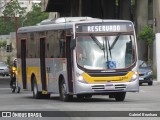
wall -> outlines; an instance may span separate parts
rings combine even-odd
[[[11,56],[11,60],[14,60],[12,59],[16,58],[16,52],[17,54],[16,45],[16,37],[15,32],[13,32],[8,35],[0,35],[0,40],[7,40],[7,44],[11,43],[12,45],[12,52],[6,52],[6,48],[0,48],[0,61],[5,61],[6,63],[8,56]]]
[[[160,21],[159,23],[160,17],[160,0],[153,0],[153,20],[154,24],[153,25],[153,29],[155,33],[160,33]],[[158,60],[160,56],[156,56],[158,55],[157,51],[159,46],[157,46],[155,45],[159,43],[156,42],[160,41],[160,39],[156,39],[158,40],[154,40],[154,45],[153,49],[154,47],[153,51],[154,55],[153,53],[153,69],[155,72],[156,74],[157,72],[157,67],[160,63],[160,61],[158,61]]]
[[[156,36],[156,40],[155,38],[156,44],[156,54],[157,58],[156,56],[157,62],[156,61],[157,66],[157,81],[159,81],[160,83],[160,73],[159,75],[160,71],[160,46],[159,48],[160,44],[160,33],[157,33]]]
[[[43,11],[44,12],[47,6],[48,2],[48,0],[41,0],[41,4],[42,8],[41,6],[41,11]]]
[[[155,32],[156,33],[160,33],[160,21],[159,23],[160,17],[160,0],[153,0],[153,16],[155,23],[153,27],[153,28]]]

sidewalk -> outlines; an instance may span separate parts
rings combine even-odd
[[[153,81],[153,85],[160,85],[160,81],[157,81],[155,78]]]

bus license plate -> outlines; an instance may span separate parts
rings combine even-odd
[[[105,86],[105,90],[115,90],[115,86],[112,84],[108,84],[110,85],[106,84]]]

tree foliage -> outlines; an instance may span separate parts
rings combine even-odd
[[[0,18],[0,27],[1,25],[0,30],[0,34],[9,34],[11,32],[15,32],[16,30],[16,26],[19,26],[20,25],[25,13],[26,13],[25,9],[21,7],[20,6],[17,0],[13,0],[7,4],[3,12],[3,14],[4,16]],[[18,19],[16,19],[17,15],[18,15]]]
[[[20,27],[24,26],[28,26],[35,25],[43,20],[48,18],[48,13],[42,13],[41,10],[41,4],[33,4],[32,9],[30,12],[26,13],[26,10],[19,5],[18,0],[13,0],[9,3],[8,3],[3,12],[4,16],[5,17],[0,17],[0,32],[1,36],[3,34],[9,34],[11,32],[15,32],[16,30],[16,26]],[[18,15],[18,17],[16,20],[16,15]]]
[[[7,43],[7,41],[0,41],[0,49],[2,47],[6,47]]]
[[[154,33],[152,28],[150,28],[152,27],[148,25],[144,27],[142,31],[138,34],[138,39],[141,40],[145,40],[148,46],[148,59],[147,57],[148,60],[149,65],[151,62],[151,52],[150,47],[152,44],[155,37],[155,33]]]
[[[4,10],[3,12],[4,16],[12,17],[16,17],[14,16],[19,15],[20,18],[23,17],[24,14],[26,13],[25,8],[20,7],[19,2],[18,4],[18,0],[13,0],[8,4],[7,5]]]
[[[155,37],[155,33],[154,33],[152,28],[150,27],[152,26],[147,25],[142,29],[144,30],[140,31],[140,33],[138,35],[138,39],[141,40],[145,40],[148,45],[150,46],[152,43]]]
[[[24,22],[23,25],[25,26],[29,26],[36,25],[36,24],[41,22],[43,20],[48,18],[49,14],[47,13],[41,12],[41,4],[33,4],[32,9],[32,11],[28,12],[26,16],[26,17],[23,22]]]

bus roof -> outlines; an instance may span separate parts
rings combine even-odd
[[[34,26],[30,26],[22,27],[18,29],[18,33],[34,32],[52,30],[56,30],[74,28],[72,27],[76,24],[83,23],[92,23],[107,22],[130,22],[132,21],[124,20],[120,20],[106,19],[108,20],[96,18],[86,17],[61,17],[63,18],[51,19],[44,20],[38,24]]]

